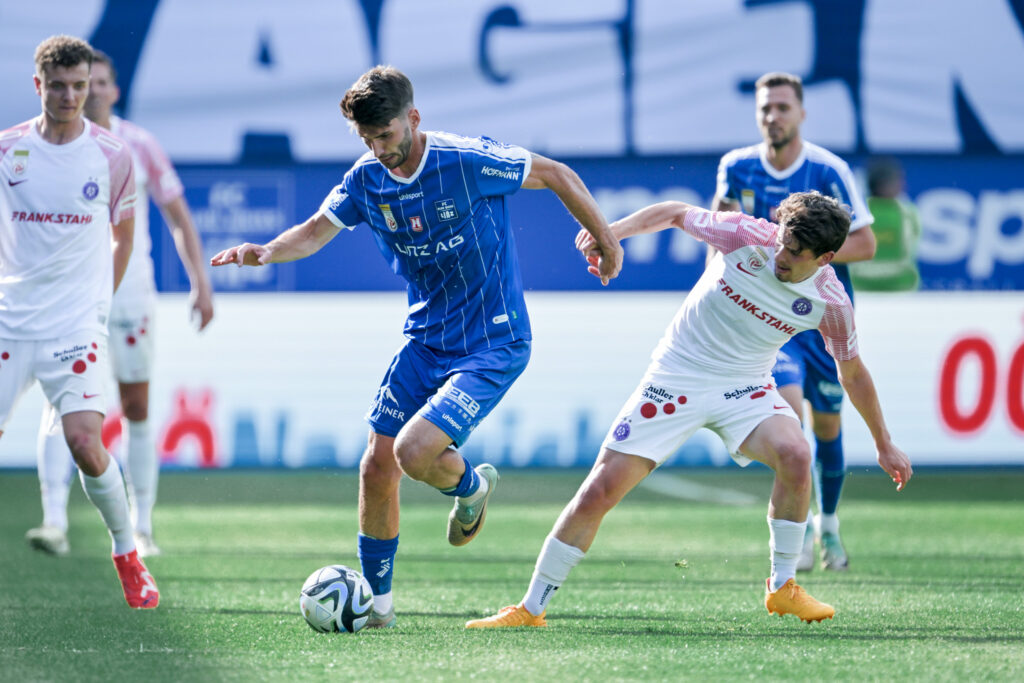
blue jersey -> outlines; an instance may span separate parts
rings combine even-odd
[[[874,221],[857,188],[848,165],[840,158],[821,147],[804,141],[800,154],[791,166],[783,170],[777,170],[768,162],[764,143],[730,151],[722,157],[718,168],[716,196],[737,202],[744,213],[776,222],[775,212],[780,203],[792,193],[815,190],[833,198],[852,209],[850,233],[869,225]],[[847,264],[832,262],[832,266],[852,301],[853,291]]]
[[[405,327],[406,336],[440,352],[467,354],[531,337],[517,255],[509,219],[508,196],[520,188],[531,169],[531,153],[520,147],[505,145],[486,138],[468,138],[446,133],[428,132],[422,161],[410,179],[394,175],[369,152],[359,159],[323,202],[321,212],[338,227],[352,229],[361,222],[370,226],[378,247],[395,272],[407,281],[409,312]]]

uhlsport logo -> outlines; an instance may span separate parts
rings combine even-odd
[[[793,301],[792,309],[795,314],[803,316],[809,314],[812,309],[812,303],[807,298],[801,297]]]

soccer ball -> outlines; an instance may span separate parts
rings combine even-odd
[[[371,588],[365,577],[359,571],[343,565],[329,565],[312,573],[303,585],[300,596],[300,611],[312,629],[319,632],[341,632],[356,633],[366,625],[373,609],[373,597]]]

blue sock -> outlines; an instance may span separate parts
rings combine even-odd
[[[838,505],[845,476],[845,468],[844,453],[842,445],[842,433],[834,441],[823,441],[816,438],[816,457],[820,469],[821,513],[828,515],[835,514]]]
[[[363,574],[369,583],[374,595],[382,595],[391,592],[391,587],[394,565],[394,560],[398,545],[398,536],[389,540],[380,540],[359,533],[358,538],[358,554]]]
[[[476,492],[480,485],[480,479],[478,474],[473,468],[467,459],[463,457],[465,465],[465,471],[457,486],[451,489],[440,489],[441,493],[449,496],[458,497],[463,497],[468,496]]]

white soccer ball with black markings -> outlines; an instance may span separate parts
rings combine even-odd
[[[339,632],[356,633],[365,626],[372,612],[373,604],[372,590],[366,579],[359,571],[343,565],[330,565],[313,572],[303,585],[300,596],[300,610],[310,627],[319,632]]]

